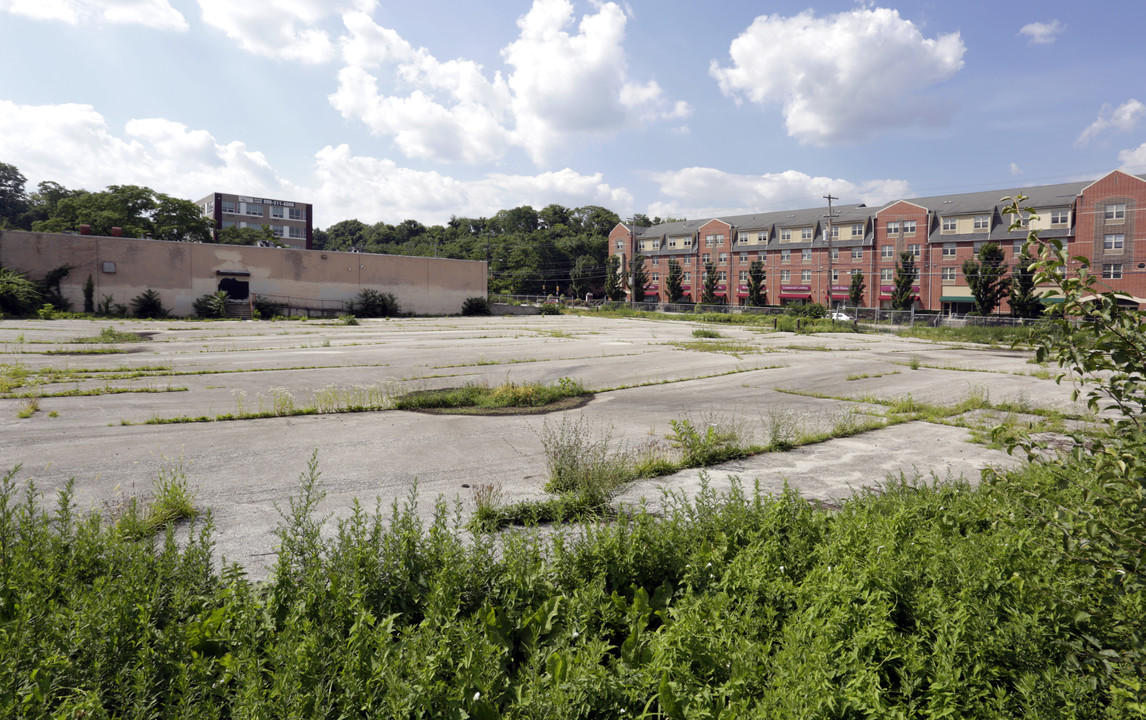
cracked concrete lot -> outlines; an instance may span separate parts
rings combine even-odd
[[[47,500],[72,477],[80,507],[97,507],[122,495],[148,493],[162,463],[182,461],[201,507],[214,513],[216,553],[260,576],[272,562],[278,517],[316,449],[326,497],[321,512],[344,518],[356,498],[369,508],[407,499],[416,484],[421,514],[430,516],[436,496],[458,504],[464,517],[474,508],[470,485],[499,483],[508,502],[543,496],[547,470],[540,437],[545,422],[560,422],[560,414],[517,416],[448,416],[386,410],[191,423],[143,424],[150,420],[305,407],[332,397],[387,397],[413,390],[457,386],[469,381],[492,383],[576,379],[598,394],[585,407],[570,412],[629,446],[664,441],[673,419],[719,417],[739,424],[747,441],[766,443],[779,422],[803,431],[830,429],[850,413],[882,412],[878,400],[901,398],[950,406],[972,394],[1034,407],[1073,411],[1068,388],[1038,375],[1028,352],[958,343],[939,343],[877,334],[844,332],[806,336],[708,324],[723,337],[711,340],[694,339],[695,322],[570,316],[364,320],[356,327],[331,322],[0,320],[0,363],[7,374],[52,381],[12,388],[0,402],[0,469],[22,464],[18,482],[34,481]],[[787,482],[809,498],[831,501],[879,484],[890,474],[978,478],[982,467],[1016,462],[1004,453],[971,443],[968,428],[928,422],[912,422],[778,453],[760,455],[704,471],[712,485],[725,487],[731,474],[773,493]],[[688,492],[697,489],[702,473],[691,470],[626,487],[619,502],[658,501],[664,488]],[[73,344],[110,326],[145,336],[143,341],[114,344]],[[40,409],[25,419],[17,416],[26,400],[12,395],[36,391]]]

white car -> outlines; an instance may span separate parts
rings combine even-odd
[[[849,322],[853,322],[854,318],[841,311],[833,311],[830,315],[831,320],[836,321]]]

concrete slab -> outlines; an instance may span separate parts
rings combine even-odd
[[[500,483],[507,501],[543,496],[547,471],[540,437],[547,423],[560,422],[562,416],[443,416],[390,411],[145,426],[146,420],[217,415],[272,407],[276,399],[303,407],[329,388],[395,393],[474,382],[551,382],[569,376],[600,392],[590,404],[572,413],[597,425],[620,445],[663,442],[673,419],[719,417],[739,425],[746,440],[764,443],[778,420],[808,431],[830,428],[847,413],[879,411],[865,400],[910,396],[924,402],[951,403],[973,393],[999,400],[1015,397],[1032,405],[1071,410],[1069,388],[1033,376],[1028,354],[1004,348],[971,348],[874,334],[832,333],[810,337],[707,324],[723,336],[711,341],[691,336],[697,322],[566,316],[522,317],[365,320],[357,327],[326,322],[0,321],[0,372],[55,372],[66,381],[38,385],[40,392],[149,389],[156,392],[41,398],[39,411],[26,420],[16,417],[21,399],[0,399],[0,469],[23,463],[22,480],[32,479],[48,497],[74,477],[78,503],[96,507],[123,494],[148,492],[164,458],[181,458],[202,507],[213,511],[217,552],[261,575],[273,560],[275,524],[312,452],[317,449],[326,497],[321,510],[335,518],[347,516],[356,497],[367,507],[405,500],[416,485],[422,514],[429,518],[435,496],[457,501],[464,516],[472,510],[472,493],[465,485]],[[1008,461],[1005,455],[968,443],[966,430],[916,422],[776,455],[764,455],[710,471],[714,482],[727,483],[728,474],[760,479],[765,490],[779,490],[784,478],[808,497],[830,501],[879,482],[890,472],[976,476],[983,464]],[[111,325],[151,338],[114,347],[131,352],[75,355],[105,346],[71,343]],[[695,489],[698,472],[630,486],[621,499],[659,498],[662,488]],[[134,370],[142,377],[119,377]]]

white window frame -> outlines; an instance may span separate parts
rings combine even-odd
[[[1070,209],[1058,209],[1050,211],[1050,222],[1052,226],[1059,225],[1069,225],[1070,217]]]
[[[783,269],[785,270],[781,270],[781,283],[790,283],[791,271],[787,269]]]
[[[916,231],[916,221],[914,220],[903,221],[903,230],[905,235],[915,235]]]
[[[942,217],[941,232],[948,233],[952,233],[957,232],[958,224],[957,218],[953,217]]]
[[[1103,245],[1104,252],[1110,254],[1122,254],[1125,243],[1125,235],[1121,233],[1104,234]]]
[[[839,260],[839,248],[833,247],[830,252],[831,252],[831,258],[834,262]]]
[[[1123,265],[1120,263],[1114,263],[1110,264],[1103,264],[1102,269],[1102,278],[1109,280],[1118,280],[1122,279],[1122,271]]]
[[[941,269],[941,280],[946,283],[950,282],[951,283],[955,282],[957,278],[956,273],[957,268],[951,267],[945,267]]]
[[[857,224],[852,224],[851,233],[852,237],[863,237],[863,224]]]
[[[880,272],[881,274],[880,279],[881,283],[890,282],[894,280],[894,269],[890,268],[882,268]]]
[[[990,215],[975,215],[973,221],[973,230],[989,230],[990,226]]]
[[[1126,205],[1123,203],[1117,203],[1113,204],[1107,204],[1104,209],[1104,220],[1108,222],[1125,220],[1126,209]]]
[[[810,283],[811,279],[811,269],[805,269],[801,271],[801,282],[807,284],[805,283]]]
[[[809,248],[803,248],[801,251],[801,263],[807,263],[811,262],[812,258],[812,250]]]
[[[790,263],[791,250],[787,249],[782,249],[780,252],[781,263],[786,264]]]
[[[791,229],[787,228],[783,228],[780,232],[780,242],[791,241]]]
[[[855,247],[851,249],[851,260],[863,260],[863,247]]]
[[[813,237],[813,229],[810,227],[801,228],[801,240],[811,240]]]
[[[908,244],[907,247],[907,251],[912,254],[913,257],[917,258],[921,258],[921,244]]]
[[[881,255],[881,259],[894,259],[895,255],[893,245],[883,245],[880,249]]]
[[[942,257],[953,257],[957,255],[957,247],[956,243],[944,243],[942,247]]]
[[[886,225],[886,232],[890,235],[899,233],[901,226],[900,221],[889,221]]]

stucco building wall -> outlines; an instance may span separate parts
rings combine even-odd
[[[38,279],[54,268],[69,264],[73,269],[61,283],[61,291],[75,309],[83,309],[82,287],[90,273],[94,282],[96,303],[107,294],[123,305],[148,288],[156,290],[174,316],[193,315],[192,302],[202,295],[218,290],[223,277],[248,281],[250,293],[338,303],[349,300],[366,288],[394,294],[403,311],[426,315],[459,313],[465,298],[487,295],[485,262],[477,261],[208,244],[178,243],[153,240],[0,230],[0,264]]]

